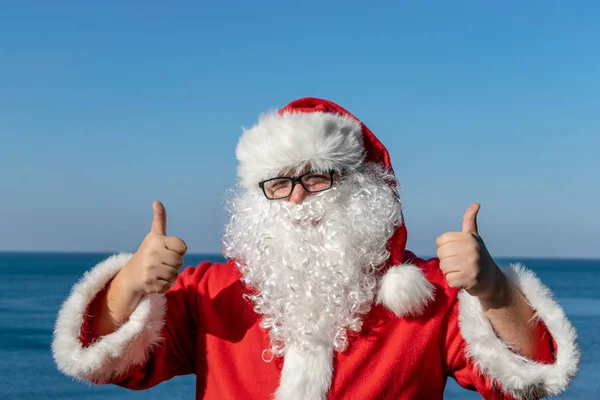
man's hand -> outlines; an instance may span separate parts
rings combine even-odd
[[[162,202],[154,201],[153,206],[154,216],[151,229],[142,242],[138,250],[119,274],[121,288],[140,294],[153,293],[165,293],[176,279],[183,264],[183,257],[188,249],[186,243],[178,237],[166,236],[166,212]]]
[[[437,254],[440,261],[440,267],[443,272],[450,287],[464,289],[470,294],[484,300],[491,300],[502,290],[502,286],[505,282],[504,275],[488,252],[483,241],[478,233],[477,220],[480,205],[476,203],[469,207],[465,213],[463,221],[463,227],[461,232],[447,232],[438,237],[436,241],[438,247]]]

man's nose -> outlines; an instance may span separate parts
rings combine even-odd
[[[301,204],[308,194],[308,193],[299,182],[294,186],[294,188],[291,194],[288,198],[289,201],[293,203],[298,205]]]

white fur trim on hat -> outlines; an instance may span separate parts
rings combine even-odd
[[[315,343],[310,350],[298,351],[292,347],[286,351],[284,359],[284,364],[281,375],[280,384],[276,394],[276,400],[303,400],[307,399],[316,400],[326,399],[326,396],[332,382],[333,368],[333,350],[331,346],[324,343]]]
[[[420,268],[410,264],[402,264],[390,268],[383,276],[377,298],[377,304],[383,304],[392,311],[399,317],[405,317],[410,315],[417,316],[421,314],[429,302],[434,300],[435,296],[435,286],[427,280]]]
[[[238,172],[242,185],[248,189],[258,190],[259,181],[277,176],[281,171],[302,168],[310,162],[312,168],[323,172],[344,169],[351,173],[363,163],[365,152],[361,124],[352,118],[337,114],[321,112],[287,112],[280,115],[276,111],[262,116],[254,127],[243,132],[236,150],[236,155],[239,162]]]
[[[506,272],[508,277],[524,295],[535,312],[537,318],[542,320],[557,345],[554,363],[549,365],[535,362],[513,352],[495,333],[492,326],[484,313],[480,301],[463,290],[459,294],[459,324],[462,335],[467,343],[467,356],[471,358],[482,372],[501,385],[503,390],[518,399],[539,398],[545,396],[558,395],[564,391],[578,370],[580,358],[576,332],[561,308],[553,298],[551,291],[531,272],[520,264],[512,264]]]
[[[132,313],[127,321],[113,333],[104,336],[84,348],[79,338],[85,311],[92,300],[131,258],[132,254],[118,254],[110,257],[89,270],[75,285],[59,311],[55,326],[52,347],[53,356],[59,370],[69,376],[84,381],[96,380],[101,383],[126,372],[129,367],[145,362],[151,348],[161,340],[160,333],[164,324],[165,306],[165,296],[160,294],[147,295]]]

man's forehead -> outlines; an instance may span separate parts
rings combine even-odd
[[[291,167],[287,168],[282,171],[282,176],[289,176],[291,177],[299,175],[307,172],[311,170],[312,166],[310,162],[306,162],[296,167]]]

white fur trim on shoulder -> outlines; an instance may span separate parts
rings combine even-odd
[[[80,280],[76,283],[59,311],[55,326],[52,347],[53,356],[59,370],[69,376],[87,382],[93,380],[101,383],[123,374],[132,366],[144,363],[152,346],[160,342],[160,333],[164,324],[165,304],[165,296],[159,294],[146,296],[123,325],[113,333],[106,335],[84,348],[79,338],[85,311],[92,300],[131,258],[132,254],[118,254],[110,257],[86,272]]]
[[[258,182],[272,177],[286,169],[302,168],[309,162],[313,168],[322,171],[346,169],[349,173],[355,170],[363,163],[365,152],[361,124],[352,118],[337,114],[321,112],[289,112],[282,114],[274,112],[262,116],[254,127],[243,132],[236,150],[236,155],[239,162],[238,172],[242,185],[248,189],[258,190]]]
[[[515,353],[496,335],[477,298],[470,295],[463,290],[459,294],[459,322],[461,333],[467,343],[467,356],[471,358],[482,372],[501,385],[503,390],[519,399],[537,398],[551,395],[555,396],[565,391],[571,380],[578,372],[580,357],[576,332],[560,306],[554,299],[551,292],[535,275],[520,264],[512,264],[506,272],[510,280],[518,287],[534,310],[537,318],[543,321],[556,344],[555,363],[547,365],[535,362]]]
[[[399,317],[405,317],[410,315],[417,316],[423,312],[429,302],[434,300],[435,296],[435,288],[433,284],[427,280],[420,268],[411,264],[403,264],[392,267],[383,276],[377,298],[377,303],[383,304],[392,311]]]
[[[323,343],[319,343],[314,345],[311,349],[300,352],[293,348],[288,349],[285,354],[284,364],[281,375],[280,384],[276,394],[276,400],[323,400],[327,398],[327,393],[331,385],[333,372],[333,348]]]

